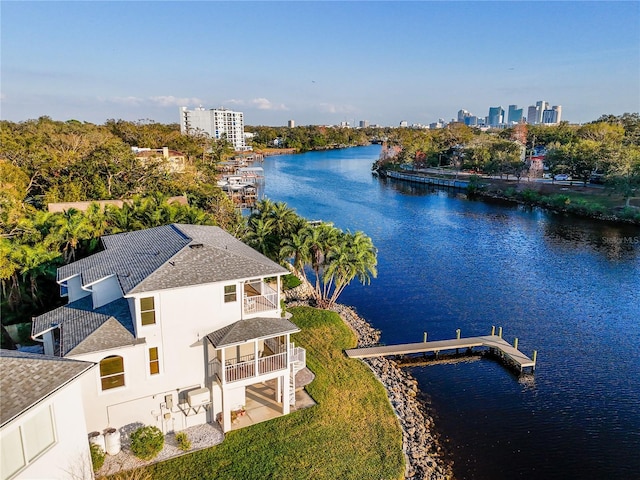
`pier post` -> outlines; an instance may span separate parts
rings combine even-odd
[[[518,349],[518,338],[516,337],[514,341],[514,348],[517,349]]]
[[[495,334],[495,326],[492,326],[491,331],[491,335],[494,336]]]
[[[502,337],[502,327],[500,326],[498,330],[498,335],[501,339]]]
[[[427,332],[425,332],[427,331],[423,332],[423,343],[427,343]]]
[[[459,339],[461,338],[461,329],[457,329],[456,332],[456,336],[457,334],[456,338]]]
[[[534,350],[533,353],[533,357],[532,359],[534,364],[533,368],[535,371],[535,368],[537,360],[537,350]]]

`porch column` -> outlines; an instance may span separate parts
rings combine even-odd
[[[290,383],[289,381],[290,369],[288,374],[282,377],[282,397],[283,395],[282,404],[282,413],[285,415],[290,413],[290,401],[289,397],[290,393]]]
[[[263,373],[259,370],[259,360],[258,345],[258,341],[254,339],[254,364],[255,362],[254,376],[258,376],[259,375]]]
[[[219,350],[221,350],[221,382],[223,385],[226,384],[226,369],[225,364],[226,366],[225,353],[225,347],[223,347]]]
[[[230,403],[226,397],[227,395],[226,389],[223,386],[222,391],[222,424],[223,432],[227,432],[231,430],[232,426],[231,417],[231,410],[229,405]]]
[[[276,380],[276,385],[274,398],[277,403],[281,403],[281,392],[282,388],[281,384],[282,384],[281,377],[277,377]]]

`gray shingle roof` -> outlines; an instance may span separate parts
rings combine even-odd
[[[93,366],[94,363],[53,357],[44,355],[2,349],[0,353],[0,392],[2,399],[2,407],[0,411],[0,425],[3,426],[17,416],[52,393],[59,389]]]
[[[36,336],[48,330],[55,325],[60,325],[60,355],[87,353],[136,343],[134,326],[127,299],[121,298],[94,310],[91,295],[83,298],[34,318],[32,325],[32,335]]]
[[[223,347],[248,341],[254,339],[267,338],[285,334],[299,332],[299,328],[288,320],[281,318],[275,318],[257,317],[259,318],[246,319],[240,320],[207,335],[207,338],[215,348]]]
[[[124,293],[138,293],[207,283],[289,273],[286,269],[249,247],[218,227],[176,224],[102,237],[105,250],[58,269],[58,282],[76,275],[81,275],[83,286],[111,275],[116,275]]]

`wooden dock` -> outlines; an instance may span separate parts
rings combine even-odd
[[[459,337],[455,339],[404,344],[350,349],[344,351],[349,358],[364,358],[378,356],[392,356],[428,353],[438,354],[439,352],[463,349],[488,348],[502,358],[511,363],[522,372],[528,369],[535,370],[537,353],[535,350],[531,359],[517,349],[518,338],[512,346],[499,335],[492,335],[462,338]]]

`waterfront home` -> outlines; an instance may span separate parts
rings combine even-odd
[[[0,479],[43,479],[62,478],[89,479],[93,477],[82,395],[81,381],[85,378],[93,378],[97,369],[94,363],[4,349],[0,351],[0,389],[2,397],[2,407],[0,411]]]
[[[44,354],[96,363],[100,366],[82,380],[82,394],[88,432],[140,424],[157,426],[164,432],[177,431],[207,422],[219,422],[225,432],[231,429],[233,412],[242,411],[253,385],[268,385],[283,414],[287,414],[295,401],[295,374],[305,367],[305,351],[291,344],[290,335],[299,329],[281,315],[280,303],[281,279],[288,271],[217,227],[173,224],[149,229],[102,237],[102,251],[58,269],[57,280],[68,304],[33,319],[32,338],[43,342]]]
[[[186,156],[180,152],[165,147],[157,149],[132,147],[132,150],[139,161],[144,165],[146,165],[157,161],[165,171],[169,173],[180,173],[184,172],[186,163]]]

